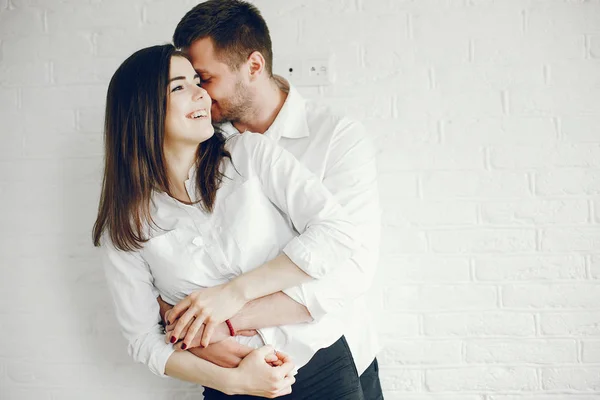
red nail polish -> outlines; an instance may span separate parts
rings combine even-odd
[[[172,336],[170,340],[170,341],[173,345],[177,340],[175,336]]]
[[[183,349],[181,350],[185,350],[187,347],[187,346],[184,342],[184,344],[182,344],[181,348]]]

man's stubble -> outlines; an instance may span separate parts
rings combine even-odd
[[[216,102],[219,108],[220,114],[216,119],[213,114],[213,123],[223,123],[228,121],[233,123],[240,122],[245,122],[252,118],[254,108],[251,94],[248,87],[240,80],[237,80],[235,86],[233,95],[228,99],[223,100]]]

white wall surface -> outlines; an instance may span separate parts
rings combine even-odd
[[[384,236],[378,280],[370,298],[385,348],[379,357],[386,400],[600,400],[600,2],[596,0],[256,0],[270,26],[276,57],[330,53],[334,58],[335,84],[321,89],[308,88],[301,91],[363,121],[380,149],[380,183],[384,213]],[[98,257],[90,238],[100,184],[103,103],[109,78],[126,56],[143,46],[169,41],[177,22],[196,2],[157,0],[0,0],[0,383],[0,399],[64,400],[77,399],[200,399],[198,387],[156,376],[130,360],[114,319]]]

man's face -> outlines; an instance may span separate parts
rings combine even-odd
[[[245,80],[243,64],[237,71],[232,70],[227,64],[219,59],[215,53],[212,39],[208,38],[204,38],[195,41],[190,47],[188,51],[192,61],[192,65],[199,75],[201,80],[201,85],[209,94],[212,99],[211,115],[213,123],[219,123],[227,121],[231,121],[235,122],[243,119],[250,108],[251,97],[248,89],[248,85]]]

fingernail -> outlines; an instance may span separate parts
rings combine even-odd
[[[170,341],[173,345],[177,340],[175,336],[171,336]]]
[[[181,350],[185,350],[187,347],[187,346],[184,342],[184,344],[182,344],[181,348],[183,349]]]

